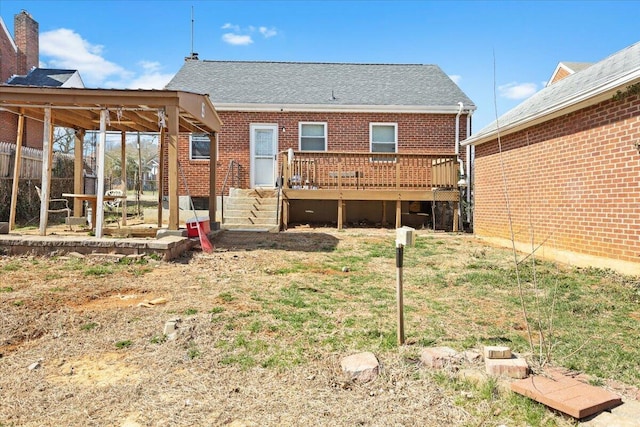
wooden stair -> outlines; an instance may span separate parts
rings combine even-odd
[[[221,228],[225,230],[250,231],[258,231],[279,232],[279,227],[277,190],[269,189],[238,189],[232,188],[224,201],[224,215]]]

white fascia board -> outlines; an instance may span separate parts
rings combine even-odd
[[[461,143],[462,146],[471,145],[479,145],[496,139],[499,130],[500,136],[505,136],[533,126],[579,110],[603,101],[613,96],[617,91],[625,88],[630,85],[640,82],[640,69],[636,69],[631,72],[612,81],[606,82],[595,88],[584,92],[579,93],[574,96],[544,110],[522,118],[513,122],[506,126],[502,126],[487,133],[476,137],[472,136]]]
[[[390,113],[418,113],[441,114],[457,114],[459,110],[459,106],[415,106],[393,105],[337,105],[315,104],[257,104],[235,103],[215,103],[216,111],[234,111],[257,112],[330,112],[353,113],[373,113],[377,112]],[[476,110],[475,106],[464,108],[467,112],[471,110]]]
[[[5,24],[2,18],[0,16],[0,26],[6,35],[11,45],[13,50],[16,52],[18,51],[17,46],[14,41]]]

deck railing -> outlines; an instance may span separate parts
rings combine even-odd
[[[283,185],[285,189],[355,189],[359,190],[372,189],[386,190],[390,189],[417,190],[440,188],[455,188],[459,179],[458,172],[458,164],[455,155],[432,155],[405,153],[328,152],[289,151],[280,154],[283,173]]]

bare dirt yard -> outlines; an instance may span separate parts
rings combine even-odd
[[[526,355],[530,348],[512,273],[513,256],[506,251],[484,245],[470,236],[419,231],[416,246],[405,250],[405,302],[407,345],[396,346],[395,266],[395,230],[367,229],[296,228],[279,234],[224,232],[213,239],[214,253],[191,252],[171,264],[148,258],[116,260],[90,256],[0,257],[0,426],[184,426],[227,425],[242,426],[309,425],[328,426],[575,425],[575,421],[506,391],[503,383],[484,376],[482,362],[440,371],[429,370],[419,363],[421,349],[438,344],[479,351],[483,344],[505,344]],[[588,373],[605,387],[610,379],[625,381],[631,389],[640,383],[637,372],[637,293],[634,287],[605,271],[578,272],[541,263],[538,275],[554,274],[554,306],[569,310],[577,325],[559,319],[553,333],[554,356],[548,360]],[[341,358],[363,351],[372,351],[383,365],[378,379],[365,383],[350,380],[340,369]],[[586,353],[585,340],[571,341],[588,327],[589,351],[599,355],[606,346],[617,345],[615,365]],[[624,330],[611,334],[604,321],[612,311],[622,311]],[[168,321],[177,323],[176,335],[165,334]],[[599,295],[600,301],[584,295],[587,290]],[[613,298],[617,291],[624,304]]]

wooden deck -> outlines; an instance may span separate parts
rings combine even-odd
[[[289,207],[292,200],[306,200],[337,201],[337,223],[340,230],[343,226],[348,201],[379,201],[383,203],[394,202],[396,206],[396,227],[401,227],[401,212],[402,202],[447,201],[455,203],[453,223],[454,232],[458,230],[460,190],[456,187],[459,179],[456,155],[436,155],[388,153],[318,152],[293,152],[293,158],[290,158],[291,152],[283,152],[280,157],[283,180],[282,193],[282,221],[285,227],[289,221]]]

